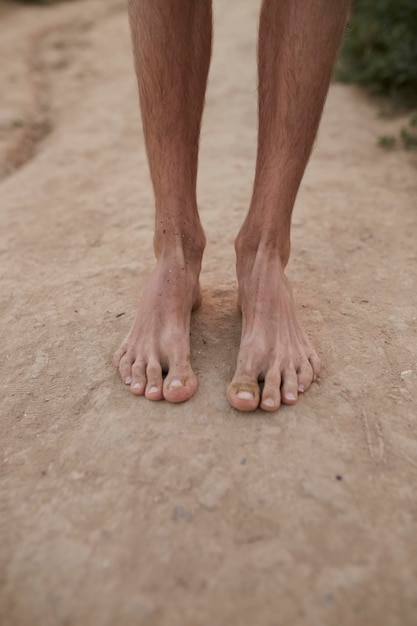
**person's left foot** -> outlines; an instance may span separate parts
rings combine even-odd
[[[307,338],[296,317],[291,287],[285,275],[279,255],[276,251],[271,253],[266,250],[258,250],[255,255],[237,254],[237,271],[239,286],[239,302],[242,313],[242,335],[235,376],[227,391],[227,398],[233,407],[242,411],[252,411],[259,407],[267,411],[276,411],[281,403],[294,404],[297,400],[298,394],[306,391],[318,377],[320,372],[320,360]],[[259,384],[263,381],[262,392]]]

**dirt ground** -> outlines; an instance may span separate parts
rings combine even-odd
[[[208,241],[202,278],[204,301],[192,322],[192,357],[200,387],[192,401],[175,406],[132,397],[119,381],[110,360],[132,321],[143,278],[152,266],[152,197],[141,133],[124,0],[84,0],[43,8],[0,2],[0,214],[1,334],[0,625],[5,626],[292,626],[296,625],[413,626],[417,619],[417,461],[416,416],[417,171],[415,157],[402,151],[387,152],[376,146],[377,137],[399,129],[404,120],[381,120],[377,106],[353,87],[332,85],[318,140],[294,212],[292,258],[289,269],[301,316],[326,365],[322,379],[293,407],[285,407],[275,414],[240,414],[228,406],[224,392],[233,372],[241,329],[236,304],[233,240],[248,206],[253,175],[256,132],[255,42],[258,1],[250,0],[215,1],[215,44],[202,139],[198,198]]]

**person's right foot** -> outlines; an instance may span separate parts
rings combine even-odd
[[[138,312],[131,328],[125,340],[114,356],[114,365],[118,370],[123,381],[134,395],[144,395],[151,400],[159,400],[163,398],[171,402],[182,402],[188,399],[196,392],[197,380],[190,364],[190,346],[189,337],[191,312],[201,303],[201,293],[199,284],[200,260],[192,262],[186,259],[183,252],[183,251],[160,257],[156,266],[149,278],[143,292]]]

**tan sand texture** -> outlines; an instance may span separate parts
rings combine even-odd
[[[295,206],[289,274],[293,281],[299,313],[326,366],[321,379],[294,407],[283,407],[277,414],[240,414],[228,406],[224,393],[233,373],[241,324],[236,307],[233,241],[248,205],[253,174],[256,137],[256,30],[258,3],[254,0],[215,1],[215,43],[202,138],[198,199],[208,240],[202,278],[204,300],[192,323],[192,359],[199,381],[198,394],[188,403],[174,406],[133,397],[118,379],[110,358],[129,328],[140,293],[140,286],[153,263],[152,239],[153,219],[152,196],[142,138],[124,0],[86,0],[39,8],[0,2],[0,254],[1,290],[0,625],[5,626],[414,626],[417,622],[417,447],[416,435],[417,173],[415,158],[403,151],[386,152],[376,146],[377,136],[398,130],[403,120],[381,120],[377,106],[354,88],[336,85],[331,88],[318,141]]]

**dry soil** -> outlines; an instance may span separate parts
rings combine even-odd
[[[192,324],[192,359],[200,382],[196,397],[182,406],[151,402],[129,395],[111,366],[111,355],[125,334],[134,315],[142,281],[153,264],[152,239],[153,215],[152,198],[141,131],[124,0],[83,0],[43,8],[0,2],[0,212],[1,336],[0,623],[4,626],[277,626],[297,625],[410,626],[417,624],[417,463],[416,414],[417,172],[415,158],[400,150],[385,152],[376,145],[378,136],[399,130],[404,120],[382,120],[378,106],[353,87],[332,85],[316,147],[303,182],[294,213],[290,271],[300,315],[326,364],[322,379],[293,407],[285,407],[275,414],[240,414],[228,406],[224,392],[233,373],[241,326],[236,307],[233,240],[248,207],[253,173],[256,136],[255,50],[258,1],[236,0],[215,3],[215,46],[203,128],[198,198],[208,241],[202,278],[205,299]]]

